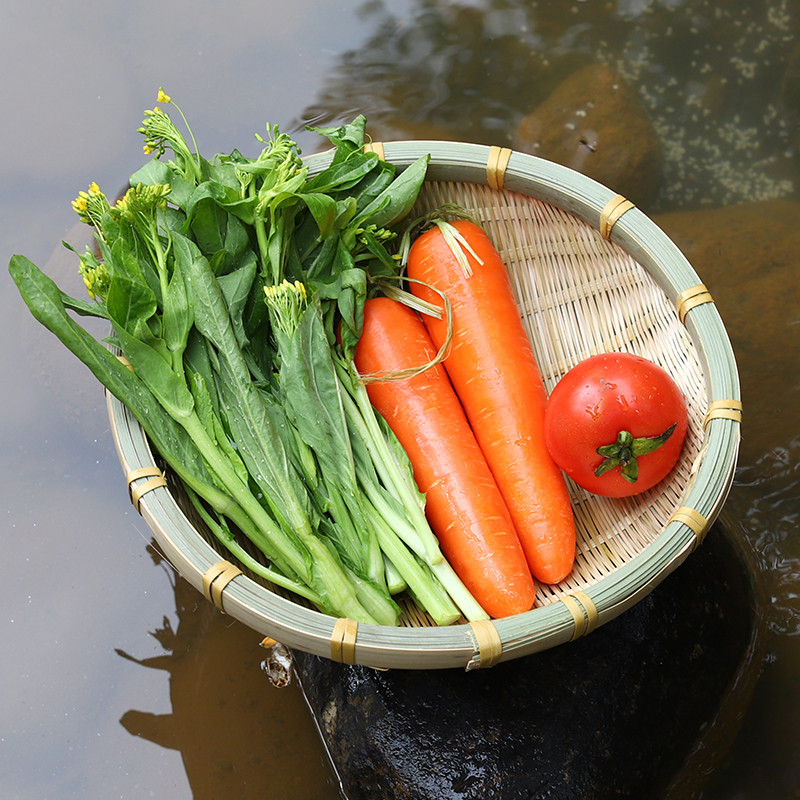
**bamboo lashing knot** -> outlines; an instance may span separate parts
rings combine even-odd
[[[590,633],[596,628],[598,620],[598,610],[591,598],[584,591],[577,591],[573,593],[560,598],[569,611],[574,621],[574,628],[571,642]]]
[[[382,142],[371,142],[371,141],[364,144],[363,148],[363,152],[367,153],[372,152],[376,153],[380,161],[385,161],[385,154],[383,144]]]
[[[331,658],[334,662],[349,664],[355,664],[355,649],[358,627],[357,621],[347,618],[338,618],[333,629],[330,640],[331,644]]]
[[[702,425],[704,431],[712,419],[728,419],[741,424],[743,412],[743,405],[740,400],[732,399],[713,400],[708,407]]]
[[[477,620],[469,623],[475,640],[476,652],[466,665],[466,672],[475,669],[493,667],[499,660],[503,651],[502,641],[495,625],[489,620]]]
[[[675,302],[680,321],[682,324],[688,312],[697,306],[707,303],[713,303],[713,299],[706,286],[702,283],[691,287],[685,290],[678,295]]]
[[[694,508],[682,506],[673,513],[667,524],[674,521],[684,524],[693,531],[696,537],[696,542],[695,546],[699,546],[705,537],[709,524],[708,520]]]
[[[624,213],[635,207],[633,203],[621,195],[617,194],[610,200],[602,210],[600,215],[599,230],[604,239],[609,240],[614,226]]]
[[[512,149],[496,146],[491,146],[486,164],[488,186],[493,189],[498,190],[502,189],[504,184],[505,173],[512,153]]]
[[[167,485],[166,479],[162,471],[157,466],[146,466],[128,471],[126,475],[129,497],[137,512],[141,513],[139,505],[141,499],[143,495],[152,490]],[[150,478],[150,479],[134,487],[133,483],[142,478]]]
[[[240,569],[226,560],[222,560],[212,565],[203,575],[202,581],[204,597],[211,602],[223,613],[225,613],[223,605],[223,592],[231,581],[243,573]]]

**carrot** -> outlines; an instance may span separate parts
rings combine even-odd
[[[558,583],[572,571],[576,542],[575,525],[565,480],[546,449],[543,430],[546,390],[515,300],[504,263],[484,230],[472,222],[461,220],[449,223],[469,247],[461,247],[469,266],[465,270],[438,225],[416,238],[408,255],[408,277],[424,283],[411,283],[414,294],[441,307],[441,298],[430,286],[446,294],[451,302],[453,323],[451,350],[443,363],[507,504],[534,577],[545,583]],[[440,347],[447,334],[447,320],[426,315],[425,322],[435,346]]]
[[[402,379],[370,380],[366,386],[372,404],[391,428],[409,456],[419,490],[426,495],[426,515],[446,557],[467,588],[491,617],[504,617],[530,609],[535,601],[535,586],[511,518],[444,369],[438,364],[424,371]],[[361,375],[369,376],[416,368],[430,363],[437,355],[424,324],[416,312],[394,299],[379,297],[365,303],[363,331],[356,349],[355,364]]]

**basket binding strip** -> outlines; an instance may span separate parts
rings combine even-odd
[[[494,623],[489,620],[480,620],[469,623],[475,642],[475,653],[466,666],[466,671],[494,666],[501,658],[503,650],[502,641]]]
[[[221,612],[225,613],[223,602],[223,593],[232,580],[243,574],[241,569],[226,560],[221,560],[210,567],[203,575],[202,583],[204,596],[218,608]]]
[[[480,668],[575,640],[621,613],[642,598],[699,545],[727,497],[736,463],[742,414],[737,371],[730,344],[710,294],[678,249],[640,210],[612,190],[556,164],[502,148],[447,142],[388,142],[371,144],[369,148],[401,169],[430,152],[428,179],[413,215],[453,201],[475,212],[504,258],[548,391],[573,363],[603,350],[631,350],[659,362],[675,375],[690,402],[690,425],[685,452],[672,478],[641,497],[617,502],[591,496],[570,485],[580,535],[575,571],[562,585],[540,586],[536,609],[484,625],[460,624],[436,629],[411,601],[405,600],[401,628],[361,625],[323,615],[243,570],[218,587],[217,604],[230,614],[271,640],[347,663],[361,663],[380,668]],[[222,560],[218,547],[175,486],[149,493],[138,507],[175,569],[202,592],[204,576]],[[118,401],[108,395],[109,417],[124,471],[158,464],[140,427]],[[328,165],[331,152],[307,157],[311,176]]]
[[[126,475],[126,482],[128,486],[129,497],[134,507],[140,512],[140,500],[146,493],[160,487],[167,485],[166,479],[161,469],[155,466],[143,466],[129,471]],[[136,482],[145,477],[150,478],[143,483],[139,484]]]
[[[358,631],[358,623],[354,620],[346,618],[337,619],[331,634],[330,647],[330,658],[338,663],[352,664],[356,664],[356,642]]]

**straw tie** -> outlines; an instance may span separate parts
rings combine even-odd
[[[635,207],[633,203],[621,195],[617,194],[610,200],[602,210],[600,214],[599,230],[604,239],[609,240],[614,226],[624,213]]]
[[[379,159],[383,161],[385,160],[385,155],[384,150],[383,143],[379,142],[366,142],[363,147],[363,152],[367,153],[372,152],[376,153]]]
[[[709,525],[709,521],[695,509],[687,506],[682,506],[676,510],[670,518],[667,523],[676,522],[682,523],[692,530],[696,537],[695,547],[699,546],[704,539]]]
[[[713,299],[706,286],[702,283],[691,287],[685,290],[678,295],[675,302],[680,321],[683,323],[688,312],[697,306],[707,303],[713,303]]]
[[[502,654],[502,641],[495,625],[489,620],[477,620],[469,623],[475,640],[476,652],[466,665],[466,672],[475,669],[492,667],[498,662]]]
[[[591,598],[584,591],[577,591],[559,599],[567,607],[574,621],[574,627],[572,641],[589,634],[595,629],[598,621],[598,610]]]
[[[743,405],[740,400],[732,399],[720,399],[711,402],[708,407],[702,425],[704,431],[712,419],[728,419],[741,424],[743,412]]]
[[[347,618],[338,618],[333,629],[330,640],[331,644],[331,658],[334,662],[349,664],[355,664],[355,649],[358,627],[357,621]]]
[[[512,149],[496,146],[491,146],[488,156],[486,168],[488,185],[493,189],[498,190],[503,189],[505,173],[512,153]]]
[[[127,473],[126,478],[130,500],[138,512],[141,513],[139,504],[143,495],[152,490],[167,485],[166,479],[162,471],[157,466],[146,466],[131,470]],[[143,478],[150,478],[149,480],[135,486],[134,483]]]
[[[225,560],[221,560],[210,567],[203,575],[202,581],[203,589],[203,593],[207,600],[211,601],[222,613],[225,613],[223,605],[223,592],[231,581],[243,573],[240,569],[231,563]]]

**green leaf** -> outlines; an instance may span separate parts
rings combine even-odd
[[[350,152],[362,150],[365,142],[366,118],[362,113],[349,123],[341,126],[323,127],[307,127],[308,131],[313,131],[326,138],[336,147],[336,157],[343,158]]]
[[[324,239],[328,237],[333,230],[337,218],[338,208],[337,202],[331,196],[321,193],[304,193],[299,195],[311,213],[319,229],[320,238]]]
[[[254,251],[249,251],[242,263],[235,271],[218,277],[218,283],[223,294],[238,344],[244,350],[249,343],[249,338],[245,329],[243,319],[244,311],[253,293],[254,282],[257,274],[257,266],[256,257]]]
[[[421,186],[427,173],[427,167],[431,156],[425,155],[415,161],[399,174],[397,178],[356,216],[356,220],[360,225],[373,224],[379,227],[390,227],[406,217],[416,201]]]
[[[300,432],[302,438],[315,452],[322,466],[323,473],[346,477],[354,484],[355,476],[349,439],[340,394],[340,388],[319,308],[316,304],[310,304],[303,312],[294,336],[282,340],[284,345],[281,355],[280,386],[291,420]]]
[[[223,425],[217,414],[212,396],[207,384],[200,373],[191,373],[189,382],[190,390],[193,396],[198,416],[214,442],[230,463],[242,484],[246,486],[249,482],[249,474],[239,454],[228,438]]]
[[[223,510],[231,501],[219,494],[201,456],[175,419],[167,414],[143,382],[105,347],[83,328],[67,313],[61,291],[52,280],[27,259],[21,256],[14,256],[10,261],[9,270],[24,300],[35,318],[50,331],[79,359],[86,365],[103,386],[129,408],[150,438],[154,446],[180,476],[210,500],[217,509]]]
[[[369,153],[353,152],[350,156],[342,160],[333,161],[326,169],[309,179],[306,185],[306,191],[323,192],[332,195],[351,190],[362,182],[366,176],[375,171],[383,172],[382,163],[376,153]]]
[[[206,200],[210,200],[237,217],[246,224],[252,225],[254,221],[257,198],[249,196],[243,197],[240,188],[210,181],[206,181],[198,186],[186,201],[183,207],[189,217],[193,216],[196,206]]]
[[[235,269],[250,250],[250,243],[246,228],[240,219],[219,205],[216,200],[210,197],[203,197],[193,205],[190,227],[191,237],[204,255],[215,260],[215,274],[223,274]]]

